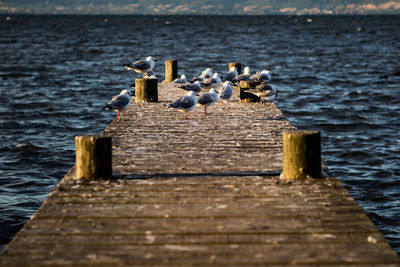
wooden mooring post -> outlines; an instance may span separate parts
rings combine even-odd
[[[158,80],[156,79],[146,78],[144,79],[137,79],[135,82],[135,102],[158,102]]]
[[[246,92],[246,90],[253,88],[254,88],[253,82],[249,81],[240,81],[240,94],[239,96],[240,98],[239,102],[241,103],[260,102],[260,98],[257,96],[249,92]]]
[[[321,150],[321,139],[319,131],[291,131],[283,133],[283,170],[281,178],[289,180],[311,178],[318,178],[322,177]]]
[[[230,64],[229,62],[229,67],[228,71],[230,71],[232,67],[236,67],[236,68],[238,72],[239,75],[240,73],[241,75],[242,71],[241,63],[237,62],[231,62]]]
[[[75,177],[78,179],[106,179],[111,178],[112,174],[112,141],[111,137],[102,136],[94,135],[89,135],[87,136],[76,136],[75,139],[76,156]]]
[[[178,61],[175,59],[170,59],[165,61],[165,81],[167,82],[171,82],[177,78],[178,76]]]

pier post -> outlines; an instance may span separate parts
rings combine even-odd
[[[178,61],[175,59],[165,60],[165,81],[167,82],[171,82],[177,78],[178,76]]]
[[[238,72],[238,74],[241,74],[242,72],[241,63],[237,62],[233,62],[229,63],[229,70],[227,71],[230,71],[231,67],[236,67],[236,68]]]
[[[147,78],[143,79],[136,79],[135,84],[135,102],[158,102],[158,80],[156,79],[152,79]]]
[[[244,92],[248,89],[254,88],[253,83],[250,81],[240,81],[240,95],[239,93],[240,101],[238,102],[242,103],[259,102],[261,102],[260,101],[259,97],[251,93],[247,92]]]
[[[85,136],[75,136],[76,162],[75,166],[76,170],[76,175],[74,176],[78,179],[104,179],[111,178],[112,174],[112,141],[111,137],[102,136],[96,135],[89,135]]]
[[[291,131],[283,133],[283,170],[281,178],[288,180],[303,179],[310,177],[313,178],[317,178],[322,177],[321,158],[321,139],[319,131]]]

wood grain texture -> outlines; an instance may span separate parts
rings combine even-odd
[[[136,103],[145,102],[158,102],[158,83],[157,79],[149,78],[145,78],[141,79],[136,79],[135,84],[135,101]]]
[[[99,136],[95,136],[92,135],[88,136],[76,136],[75,139],[76,161],[76,177],[79,179],[109,179],[112,175],[112,141],[111,137]]]
[[[177,78],[178,76],[178,61],[175,59],[170,59],[165,61],[165,82],[171,82]]]
[[[292,131],[283,133],[283,169],[282,176],[286,179],[304,179],[308,177],[317,178],[322,178],[321,161],[321,139],[320,132],[316,131],[302,131]]]
[[[210,107],[210,115],[204,117],[201,109],[192,111],[191,120],[185,121],[179,113],[163,106],[185,92],[169,84],[159,84],[160,103],[138,103],[128,109],[126,122],[122,123],[111,122],[103,133],[113,137],[113,157],[114,180],[75,180],[73,167],[58,186],[0,255],[0,266],[291,266],[400,266],[399,257],[336,177],[290,181],[280,181],[279,175],[282,165],[282,132],[295,129],[273,103],[239,103],[237,98],[228,103],[217,103]]]

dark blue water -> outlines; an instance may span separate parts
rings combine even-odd
[[[227,17],[182,17],[28,16],[0,16],[0,221],[0,247],[5,245],[37,209],[74,163],[74,136],[82,134],[99,134],[116,115],[111,112],[104,112],[100,109],[110,97],[131,84],[137,75],[124,69],[121,65],[151,55],[159,60],[154,69],[162,81],[164,73],[164,60],[178,58],[180,71],[190,78],[209,66],[220,72],[227,72],[228,62],[240,62],[254,70],[269,69],[274,73],[273,84],[280,87],[280,97],[276,102],[294,125],[304,129],[320,130],[322,134],[323,159],[333,174],[340,178],[353,196],[385,236],[396,251],[400,252],[400,33],[400,16],[290,17],[285,16]]]

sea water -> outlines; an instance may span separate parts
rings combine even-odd
[[[320,130],[322,135],[322,158],[333,174],[339,178],[394,248],[400,253],[400,31],[400,16],[4,16],[0,17],[0,247],[7,243],[37,209],[74,163],[74,135],[99,134],[116,115],[112,112],[105,112],[100,109],[112,96],[129,87],[138,75],[125,69],[122,65],[151,55],[157,59],[155,71],[160,81],[164,78],[164,60],[173,58],[179,60],[179,73],[191,78],[209,66],[220,73],[228,71],[228,62],[240,62],[253,72],[268,68],[273,74],[272,84],[279,87],[279,96],[275,102],[293,124],[302,129]]]

